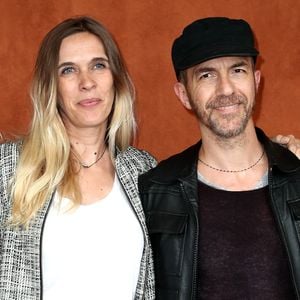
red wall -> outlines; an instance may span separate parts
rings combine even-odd
[[[171,64],[170,49],[174,38],[179,35],[183,27],[197,18],[212,16],[227,16],[235,18],[243,18],[249,21],[255,31],[258,42],[258,46],[263,58],[260,62],[263,76],[262,90],[255,115],[258,125],[264,128],[268,135],[293,133],[300,138],[299,114],[300,108],[300,0],[218,0],[214,1],[194,0],[79,0],[68,1],[64,0],[0,0],[0,89],[1,93],[0,132],[21,133],[25,131],[30,118],[30,101],[28,95],[28,90],[37,48],[45,33],[62,20],[71,16],[86,14],[96,18],[105,25],[115,36],[122,50],[137,90],[137,113],[139,125],[139,133],[136,145],[149,151],[161,159],[195,142],[200,137],[196,121],[180,104],[172,91],[175,78]]]

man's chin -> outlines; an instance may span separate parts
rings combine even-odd
[[[235,126],[231,126],[227,125],[223,126],[213,126],[210,128],[213,133],[220,138],[225,139],[229,139],[237,137],[245,131],[246,125],[242,124],[243,125]]]

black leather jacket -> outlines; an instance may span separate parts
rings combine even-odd
[[[139,186],[153,249],[156,286],[156,299],[171,300],[183,300],[196,299],[198,237],[197,196],[197,162],[198,154],[202,141],[184,151],[162,162],[155,168],[140,177]],[[269,174],[268,179],[272,210],[288,257],[291,275],[297,297],[296,299],[300,299],[300,160],[290,152],[279,145],[271,142],[259,128],[257,134],[260,141],[264,146],[269,162]]]

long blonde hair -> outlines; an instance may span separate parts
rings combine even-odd
[[[77,172],[74,167],[70,153],[70,141],[58,109],[57,70],[59,53],[62,40],[66,37],[79,32],[89,32],[98,37],[103,44],[106,53],[108,57],[114,81],[115,97],[113,107],[109,119],[106,135],[106,142],[112,159],[114,159],[116,147],[122,150],[126,149],[132,141],[136,126],[133,107],[134,95],[134,89],[118,46],[111,35],[103,25],[89,17],[82,16],[65,20],[56,26],[45,36],[40,47],[36,61],[31,90],[31,97],[34,111],[30,129],[28,134],[24,139],[20,156],[15,176],[13,180],[11,195],[13,200],[12,223],[16,225],[28,225],[52,194],[57,188],[64,194],[71,196],[75,204],[81,202],[81,196],[77,182]]]

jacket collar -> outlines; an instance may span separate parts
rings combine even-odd
[[[295,171],[300,169],[300,160],[290,151],[284,147],[283,147],[279,144],[272,142],[264,133],[261,129],[257,128],[256,129],[257,137],[264,147],[266,153],[268,158],[269,166],[271,168],[276,167],[283,172],[287,173]]]
[[[174,155],[167,159],[160,162],[158,166],[145,175],[150,178],[152,182],[168,183],[179,180],[183,181],[192,176],[196,176],[197,169],[198,155],[202,142],[200,141],[178,154]],[[283,172],[292,172],[300,169],[300,160],[291,152],[285,148],[271,141],[260,128],[256,128],[257,137],[264,147],[266,153],[268,158],[270,168],[276,167]]]

